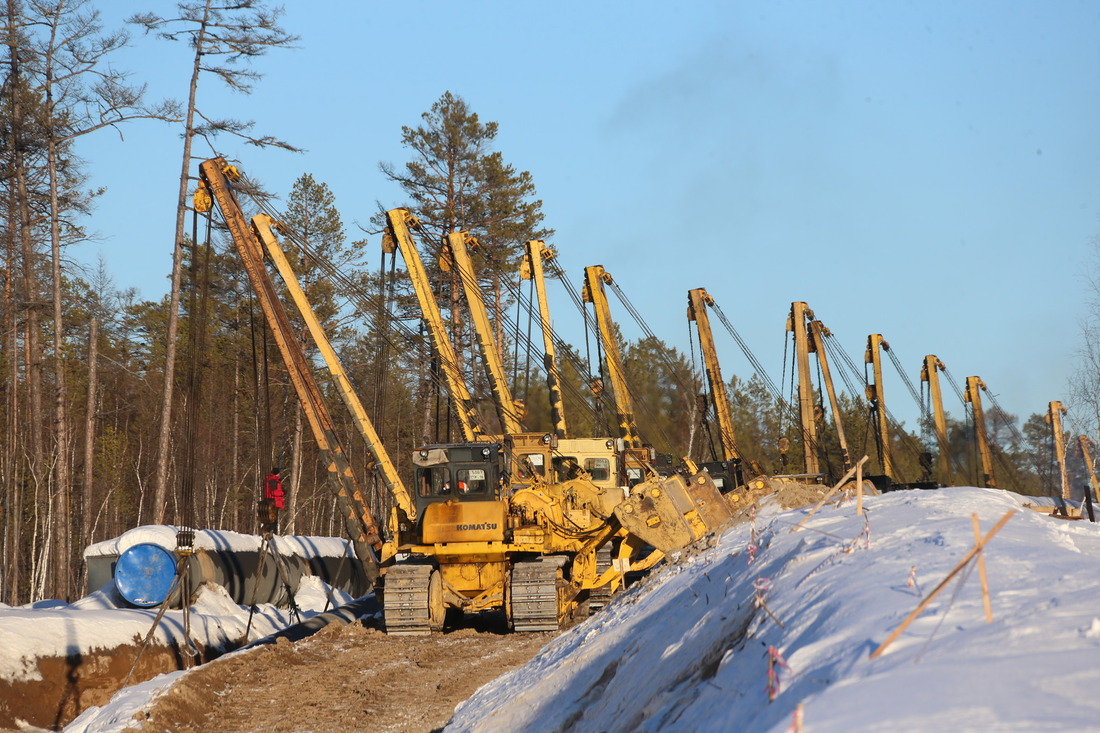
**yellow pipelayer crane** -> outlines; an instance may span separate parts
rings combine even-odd
[[[714,408],[722,451],[722,460],[701,463],[700,467],[712,475],[719,490],[725,493],[744,484],[741,466],[744,459],[736,443],[733,420],[725,385],[721,372],[707,308],[715,303],[703,287],[689,290],[687,320],[695,322],[709,387],[708,403]]]
[[[527,251],[521,269],[521,278],[533,280],[538,299],[544,346],[544,359],[554,432],[558,439],[554,463],[554,474],[560,481],[582,471],[595,484],[603,488],[626,487],[627,478],[623,456],[625,445],[622,441],[609,437],[569,437],[561,386],[562,379],[555,355],[546,288],[544,262],[552,262],[557,254],[541,240],[532,240],[527,243]]]
[[[612,278],[600,264],[586,267],[582,299],[593,304],[612,392],[616,412],[626,484],[631,487],[630,495],[615,509],[615,515],[626,530],[659,550],[666,552],[685,545],[728,521],[731,514],[711,476],[706,471],[698,471],[687,477],[678,473],[662,479],[652,467],[650,450],[644,447],[635,422],[633,405],[614,331],[604,285],[612,283]]]
[[[265,317],[270,327],[322,456],[326,462],[331,485],[347,532],[370,581],[379,577],[375,553],[382,549],[378,526],[364,498],[334,430],[332,419],[313,376],[303,349],[295,337],[289,320],[263,262],[263,251],[256,231],[249,228],[232,192],[231,182],[239,178],[239,173],[220,158],[203,162],[200,167],[201,186],[196,195],[196,210],[207,211],[213,202],[217,203],[244,265]]]
[[[611,386],[611,394],[617,420],[618,438],[623,446],[621,451],[623,478],[627,485],[633,485],[655,474],[652,464],[653,455],[650,449],[644,447],[635,422],[633,402],[626,379],[618,344],[614,336],[614,323],[611,317],[604,285],[613,281],[602,265],[586,266],[582,300],[593,304],[600,341],[603,346],[607,373]]]
[[[567,424],[561,387],[562,378],[555,354],[549,308],[545,285],[544,261],[552,261],[557,254],[541,240],[529,240],[526,245],[527,249],[521,268],[521,277],[534,283],[539,306],[540,324],[544,347],[544,369],[546,370],[552,422],[556,436],[560,439],[566,438],[568,433]]]
[[[705,486],[695,488],[696,497],[686,494],[682,477],[668,485],[656,478],[642,485],[650,499],[624,510],[640,489],[624,501],[624,491],[616,484],[602,485],[583,475],[563,481],[555,469],[557,438],[551,434],[520,433],[518,413],[507,386],[466,248],[468,236],[460,231],[446,237],[450,255],[461,274],[497,404],[505,435],[491,436],[480,426],[476,410],[467,409],[470,426],[464,443],[426,445],[415,453],[414,499],[424,515],[420,525],[410,524],[403,529],[413,536],[420,526],[422,541],[410,546],[399,532],[396,547],[404,559],[387,568],[386,625],[403,611],[389,590],[391,572],[406,573],[409,565],[429,565],[439,571],[444,605],[467,610],[503,609],[516,630],[553,630],[579,607],[591,590],[620,584],[626,571],[646,568],[660,559],[659,552],[631,562],[646,541],[661,551],[683,546],[728,520],[730,514],[707,476],[698,478],[710,486],[713,495],[705,495]],[[472,404],[411,232],[419,223],[404,208],[387,211],[386,246],[400,248],[445,374],[449,391],[459,410]],[[614,537],[621,538],[619,561],[606,570],[599,568],[597,551]],[[628,535],[623,528],[632,522],[641,524],[643,534]],[[687,528],[665,538],[666,527]],[[437,513],[447,521],[428,522]],[[631,516],[623,522],[620,509]]]

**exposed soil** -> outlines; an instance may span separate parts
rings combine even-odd
[[[283,641],[214,661],[188,674],[154,705],[141,729],[147,733],[290,731],[298,733],[361,730],[396,733],[433,731],[442,728],[451,717],[456,705],[469,697],[479,686],[528,661],[555,633],[509,633],[493,623],[471,626],[426,637],[390,637],[378,630],[358,623],[346,626],[332,624],[311,637],[295,642]]]
[[[23,729],[28,725],[35,729],[57,729],[69,723],[86,708],[106,704],[121,687],[124,680],[129,676],[132,684],[185,667],[183,652],[174,646],[152,645],[142,653],[132,675],[130,671],[138,654],[139,644],[135,643],[111,649],[74,654],[64,657],[39,657],[36,663],[39,679],[24,681],[0,680],[0,732]],[[204,650],[212,657],[220,650]]]

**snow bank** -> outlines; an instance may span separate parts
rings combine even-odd
[[[41,657],[87,656],[91,652],[141,642],[151,628],[158,609],[136,609],[128,607],[117,595],[111,583],[73,604],[57,602],[45,608],[40,604],[0,609],[0,679],[15,681],[33,681],[41,679],[36,662]],[[258,605],[249,629],[249,609],[233,602],[221,586],[207,584],[202,587],[190,612],[191,638],[204,647],[223,649],[240,641],[248,628],[248,641],[261,638],[297,622],[291,611],[268,604]],[[344,591],[331,589],[319,578],[311,577],[303,580],[303,590],[295,597],[304,618],[326,611],[327,593],[333,592],[335,606],[351,599]],[[152,644],[185,644],[182,609],[167,611],[155,631]]]
[[[596,616],[558,637],[527,665],[488,684],[457,709],[448,731],[570,730],[583,731],[788,731],[800,713],[807,731],[896,730],[1095,730],[1100,720],[1100,702],[1094,693],[1100,683],[1100,528],[1087,522],[1055,519],[1021,508],[1030,499],[994,489],[957,488],[934,491],[899,492],[865,499],[866,517],[856,517],[853,504],[823,509],[792,534],[807,510],[761,514],[753,524],[732,528],[708,549],[669,565],[617,599]],[[869,656],[975,544],[970,514],[978,514],[984,533],[1009,510],[1018,512],[991,542],[985,553],[994,622],[986,623],[977,572],[946,588],[882,656],[872,661]]]
[[[159,696],[169,691],[174,683],[190,670],[181,670],[157,676],[144,682],[126,687],[113,696],[107,705],[89,708],[65,728],[66,733],[120,733],[135,724],[134,714],[150,707]],[[192,632],[195,636],[197,619],[210,620],[215,619],[219,634],[242,637],[247,623],[248,609],[237,605],[220,586],[209,585],[204,587],[191,611]],[[296,598],[303,619],[312,617],[353,600],[342,590],[332,588],[316,577],[304,578]],[[260,607],[253,619],[249,640],[261,639],[298,621],[286,611],[266,605]],[[200,636],[211,639],[212,625],[203,624]],[[169,612],[166,616],[183,612]]]

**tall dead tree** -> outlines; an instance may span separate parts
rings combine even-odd
[[[167,41],[185,40],[194,51],[189,83],[188,99],[183,118],[183,152],[173,249],[173,256],[163,389],[158,436],[152,519],[156,523],[164,523],[167,507],[168,466],[170,461],[172,420],[181,281],[192,144],[195,137],[213,138],[222,133],[232,134],[259,146],[271,146],[294,150],[289,144],[271,137],[255,137],[250,134],[252,123],[229,119],[217,119],[199,109],[197,93],[202,72],[213,74],[233,90],[248,93],[261,75],[246,65],[272,48],[289,47],[298,39],[279,27],[282,8],[269,8],[264,0],[236,0],[230,3],[216,3],[210,0],[177,3],[177,16],[168,18],[152,13],[135,14],[128,20]]]

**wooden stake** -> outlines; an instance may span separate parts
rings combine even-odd
[[[977,557],[982,592],[985,615],[987,623],[993,623],[993,618],[990,597],[984,559],[984,554],[980,550]],[[972,514],[972,520],[975,539],[976,543],[981,543],[980,523],[977,514]]]
[[[856,466],[849,470],[835,486],[831,488],[821,500],[811,508],[809,512],[795,527],[791,529],[792,533],[800,529],[804,524],[810,518],[831,498],[837,493],[840,489],[862,466],[870,458],[865,455],[857,464]]]
[[[857,501],[857,516],[863,516],[863,481],[862,468],[863,462],[861,461],[856,467]]]
[[[888,646],[899,637],[908,626],[931,602],[946,585],[979,553],[990,540],[1007,522],[1016,513],[1014,509],[1005,514],[984,538],[979,539],[977,543],[922,602],[906,618],[877,649],[871,653],[870,658],[874,659],[881,655]]]

